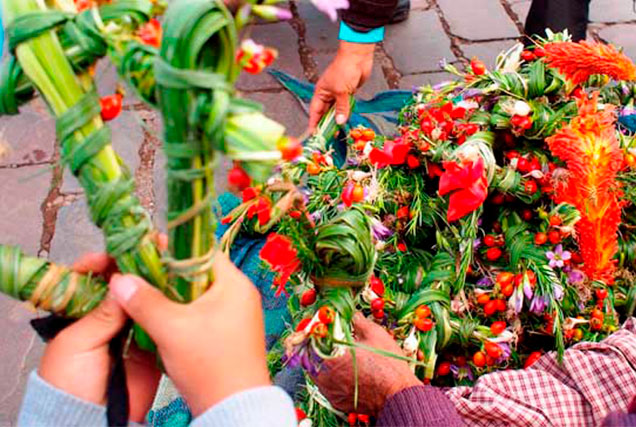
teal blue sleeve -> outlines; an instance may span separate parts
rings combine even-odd
[[[373,29],[367,32],[360,32],[355,30],[348,25],[343,21],[340,24],[339,39],[343,41],[355,43],[377,43],[383,41],[385,33],[385,27],[381,27]]]

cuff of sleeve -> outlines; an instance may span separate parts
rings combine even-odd
[[[270,386],[251,389],[232,395],[211,408],[194,420],[191,426],[196,427],[238,427],[254,425],[265,427],[295,427],[297,422],[293,402],[287,393],[279,387]]]
[[[34,370],[29,377],[25,394],[18,419],[18,426],[55,425],[75,426],[106,425],[106,411],[104,407],[80,399],[54,387],[41,378]]]
[[[339,40],[348,42],[357,43],[377,43],[383,41],[385,33],[385,27],[381,27],[373,29],[367,32],[360,32],[355,30],[348,25],[343,21],[341,21],[340,26],[339,36]]]

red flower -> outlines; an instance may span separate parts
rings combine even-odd
[[[290,239],[280,234],[271,233],[268,238],[260,253],[260,258],[268,264],[272,270],[278,274],[273,283],[277,287],[276,296],[280,296],[281,293],[286,293],[285,287],[291,275],[297,271],[300,267],[300,261],[297,256],[297,251],[294,247]]]
[[[259,191],[257,188],[253,187],[249,187],[245,189],[242,192],[243,203],[244,203],[251,200],[255,198],[259,195]]]
[[[449,206],[447,214],[447,218],[450,223],[461,218],[479,208],[487,198],[488,192],[488,186],[485,174],[485,167],[483,158],[480,157],[476,160],[464,160],[461,164],[454,162],[444,162],[443,164],[445,171],[440,177],[439,188],[439,194],[442,196],[452,192],[449,201]]]
[[[355,187],[354,183],[352,181],[348,181],[343,189],[341,196],[343,202],[347,207],[351,207],[353,203],[353,194]]]
[[[250,220],[255,216],[257,216],[259,224],[262,226],[268,223],[270,219],[271,215],[271,203],[269,199],[265,197],[260,197],[258,201],[254,204],[250,206],[247,212],[247,216]]]
[[[411,148],[411,144],[399,139],[395,140],[389,140],[385,141],[384,146],[382,150],[375,148],[369,153],[369,161],[373,164],[381,168],[391,165],[400,165],[405,163],[409,152]]]
[[[162,36],[162,29],[161,24],[156,18],[151,19],[145,24],[138,29],[137,34],[144,44],[149,45],[155,47],[160,47]]]

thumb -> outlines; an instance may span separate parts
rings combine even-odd
[[[180,310],[182,306],[170,300],[157,289],[153,287],[142,279],[133,275],[122,275],[116,274],[111,280],[109,284],[111,292],[117,301],[129,316],[145,330],[156,341],[160,341],[163,334],[166,334],[166,319],[175,318],[176,311]]]
[[[123,327],[126,321],[126,316],[124,312],[113,298],[108,297],[96,308],[87,315],[64,330],[60,335],[63,335],[66,344],[72,348],[77,352],[89,351],[104,345],[114,338]]]
[[[344,125],[348,120],[350,112],[350,108],[349,93],[344,93],[337,96],[335,104],[336,116],[336,123],[339,125]]]
[[[382,328],[370,320],[365,317],[361,312],[355,312],[353,319],[353,326],[356,337],[356,341],[363,341],[367,340],[373,336],[377,332],[377,328]]]

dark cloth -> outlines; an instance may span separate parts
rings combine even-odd
[[[350,0],[350,7],[342,12],[341,16],[344,22],[355,30],[362,32],[367,32],[371,30],[388,24],[393,17],[399,0]]]
[[[555,32],[559,32],[567,29],[574,41],[584,40],[586,37],[587,26],[589,15],[589,6],[590,0],[533,0],[530,9],[525,26],[525,33],[529,36],[539,36],[544,37],[546,28],[548,28]]]
[[[395,427],[411,427],[415,426],[430,427],[436,427],[440,426],[451,427],[465,426],[451,402],[442,391],[431,386],[422,385],[405,389],[395,394],[388,399],[378,418],[376,426]]]

